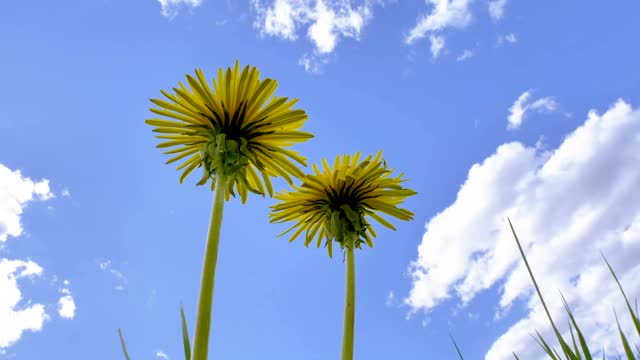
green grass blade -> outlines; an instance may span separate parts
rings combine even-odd
[[[574,353],[575,353],[579,360],[582,360],[581,357],[579,350],[576,343],[572,325],[570,321],[568,321],[568,324],[570,332],[572,343],[574,349]]]
[[[520,360],[519,357],[514,353],[516,352],[512,352],[513,355],[516,360]]]
[[[601,254],[608,267],[618,286],[624,297],[627,307],[632,319],[639,337],[640,335],[640,320],[637,313],[637,302],[636,305],[636,311],[635,314],[622,287],[617,276],[611,266],[602,252]]]
[[[571,360],[578,360],[577,356],[572,352],[570,347],[562,337],[553,320],[549,312],[540,290],[525,255],[520,242],[515,231],[513,226],[509,218],[507,218],[510,227],[513,235],[515,239],[519,250],[526,267],[534,285],[536,291],[543,306],[547,316],[551,324],[557,339],[559,342],[563,351],[567,357]]]
[[[190,360],[191,358],[191,350],[187,324],[185,317],[183,306],[184,305],[180,304],[180,308],[181,320],[182,327],[183,343],[185,355],[185,360]]]
[[[449,334],[452,341],[457,352],[457,353],[461,360],[464,360],[464,358],[455,340],[451,334]]]
[[[572,324],[576,331],[581,348],[586,360],[592,360],[590,349],[588,347],[585,339],[582,332],[580,330],[576,321],[566,300],[561,291],[560,293],[563,303],[563,304]],[[576,346],[576,353],[579,357],[581,355]],[[573,338],[573,332],[572,334],[572,340]],[[571,323],[570,328],[571,330]],[[574,345],[575,347],[575,340]]]
[[[614,313],[621,340],[622,341],[624,350],[627,357],[627,360],[636,360],[636,359],[632,351],[628,341],[621,328],[614,307]]]
[[[537,330],[536,329],[536,333],[538,338],[532,336],[534,339],[538,344],[547,354],[551,359],[556,360],[560,360],[560,357],[555,355],[554,352],[547,343]]]
[[[126,347],[125,341],[120,328],[119,327],[118,332],[121,344],[122,349],[126,360],[131,360]]]

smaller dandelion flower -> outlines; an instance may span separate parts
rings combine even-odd
[[[167,99],[151,99],[156,106],[149,110],[162,117],[145,120],[163,141],[157,147],[171,149],[165,152],[173,156],[166,163],[182,161],[177,169],[182,171],[180,183],[197,168],[202,168],[203,173],[198,185],[206,185],[211,179],[211,187],[215,192],[208,237],[205,252],[197,314],[192,359],[203,360],[207,357],[218,248],[224,202],[237,192],[244,204],[249,192],[273,195],[273,190],[270,178],[280,176],[292,184],[292,178],[305,176],[295,163],[305,166],[305,159],[288,147],[307,140],[314,136],[300,130],[307,117],[303,110],[292,109],[298,100],[273,95],[278,83],[270,78],[260,80],[258,69],[247,66],[241,70],[237,61],[233,68],[219,69],[217,76],[209,85],[201,70],[195,70],[195,76],[187,75],[187,86],[180,82],[173,92],[161,91]]]
[[[278,223],[291,221],[295,224],[281,235],[294,231],[289,241],[294,240],[305,231],[305,246],[316,240],[318,248],[324,241],[330,257],[332,254],[332,245],[335,240],[346,253],[346,292],[342,347],[342,360],[353,360],[355,312],[355,260],[354,249],[365,243],[370,247],[374,247],[372,239],[376,234],[369,220],[372,219],[388,228],[395,230],[394,226],[379,214],[384,214],[402,220],[410,220],[414,217],[411,211],[398,207],[408,197],[416,194],[415,191],[402,187],[403,175],[392,177],[393,169],[388,169],[379,151],[375,157],[369,156],[360,162],[360,154],[337,156],[332,169],[324,158],[322,164],[322,171],[314,164],[314,173],[304,176],[302,186],[294,186],[294,190],[276,194],[277,204],[272,206],[271,221]]]
[[[354,156],[344,155],[336,158],[332,169],[324,158],[322,164],[322,171],[314,164],[314,173],[306,175],[301,186],[294,186],[295,190],[279,193],[275,196],[280,202],[272,207],[271,222],[279,223],[292,221],[296,223],[281,235],[296,230],[290,238],[290,242],[306,231],[305,247],[315,239],[319,248],[324,238],[330,256],[332,256],[332,242],[336,241],[342,249],[352,242],[357,249],[364,243],[373,248],[372,238],[377,234],[368,220],[372,219],[390,229],[395,230],[394,226],[379,214],[382,213],[403,220],[410,220],[414,217],[411,211],[397,207],[409,196],[416,194],[413,190],[403,188],[400,184],[405,181],[402,176],[392,177],[393,169],[387,169],[386,164],[379,151],[375,157],[369,156],[361,162],[359,152]]]

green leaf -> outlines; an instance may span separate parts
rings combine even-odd
[[[551,359],[556,360],[560,360],[560,358],[556,356],[550,347],[547,343],[542,337],[536,329],[537,338],[534,337],[534,339],[538,344],[547,354]]]
[[[582,332],[581,332],[575,319],[561,291],[560,294],[566,311],[571,321],[570,328],[571,330],[571,323],[576,330],[576,331],[580,344],[581,348],[586,360],[592,360],[592,356]],[[576,353],[579,357],[580,354],[576,346]],[[573,339],[573,332],[572,337]],[[575,340],[574,345],[575,347]]]
[[[616,312],[614,307],[614,313],[621,340],[627,357],[627,360],[636,360],[636,359],[632,351],[628,341],[621,328],[618,320]]]
[[[191,356],[190,340],[189,339],[187,323],[185,317],[183,306],[184,305],[180,304],[180,308],[181,320],[182,327],[183,343],[185,355],[185,360],[190,360]]]
[[[546,304],[530,267],[519,240],[512,224],[509,218],[507,218],[510,228],[514,237],[523,260],[533,283],[536,291],[542,304],[546,314],[551,324],[557,339],[559,342],[563,351],[567,357],[571,360],[577,360],[578,358],[571,350],[571,349],[567,343],[562,337],[555,324],[549,312]],[[539,336],[541,340],[543,339]]]
[[[638,317],[637,310],[637,306],[636,308],[636,312],[635,314],[633,310],[623,289],[614,271],[602,252],[601,253],[601,254],[607,265],[619,288],[622,293],[626,303],[628,310],[633,321],[635,327],[639,336],[640,336],[640,320]]]
[[[455,340],[451,334],[449,334],[452,341],[457,352],[457,353],[461,360],[464,360],[463,356]]]
[[[131,360],[126,347],[125,341],[123,337],[121,329],[119,327],[118,332],[121,344],[122,349],[126,360]]]

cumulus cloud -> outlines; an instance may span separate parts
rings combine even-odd
[[[12,260],[4,258],[0,260],[0,301],[0,342],[0,349],[6,348],[12,345],[21,338],[22,334],[26,331],[36,332],[41,330],[44,323],[48,318],[43,304],[33,303],[27,302],[26,305],[21,305],[23,298],[22,293],[18,285],[18,280],[24,278],[32,278],[42,276],[43,270],[38,264],[32,261]]]
[[[42,277],[44,270],[40,265],[29,259],[14,259],[0,258],[0,353],[4,352],[6,348],[17,342],[26,331],[36,332],[41,330],[45,321],[49,319],[44,304],[36,303],[24,297],[18,282]],[[45,179],[38,181],[23,176],[20,170],[12,170],[0,163],[0,244],[6,243],[9,238],[19,237],[24,231],[21,220],[24,210],[29,203],[38,200],[42,201],[51,199],[54,197],[49,188],[49,181]]]
[[[544,97],[533,100],[532,98],[533,90],[530,89],[521,94],[516,100],[509,110],[508,122],[507,129],[514,130],[519,129],[527,114],[531,112],[544,113],[548,113],[556,111],[558,109],[558,105],[554,98],[550,97]]]
[[[60,317],[67,319],[73,319],[75,315],[76,305],[71,292],[69,288],[69,281],[65,279],[64,285],[60,290],[61,296],[58,301],[58,311]]]
[[[200,6],[202,4],[202,0],[157,0],[161,5],[161,11],[162,15],[166,17],[171,18],[175,17],[178,13],[180,8],[184,7],[188,7],[193,8]]]
[[[494,20],[498,20],[501,19],[504,15],[504,10],[507,4],[507,0],[491,0],[488,5],[490,15]]]
[[[423,38],[448,28],[464,28],[471,22],[472,16],[470,9],[471,0],[427,0],[426,2],[431,5],[431,11],[418,19],[416,24],[405,38],[405,42],[410,45]]]
[[[20,220],[23,210],[28,203],[36,199],[43,200],[47,200],[55,197],[49,188],[49,181],[45,179],[38,181],[34,181],[21,175],[20,169],[13,171],[0,163],[0,243],[7,241],[8,236],[17,237],[21,235],[23,230]]]
[[[257,16],[254,22],[254,26],[262,36],[271,36],[292,41],[297,39],[300,31],[306,28],[306,36],[314,45],[313,56],[320,57],[333,52],[341,38],[350,38],[358,40],[363,29],[372,16],[372,2],[368,0],[363,1],[359,5],[353,6],[352,1],[344,0],[251,0]],[[320,63],[316,61],[312,67],[310,61],[312,55],[307,55],[299,62],[308,69],[312,69]]]
[[[636,259],[640,249],[640,193],[637,189],[640,181],[640,112],[621,100],[601,115],[592,110],[583,124],[567,136],[557,148],[549,151],[515,142],[500,145],[493,155],[472,166],[453,203],[428,221],[417,258],[410,267],[413,282],[411,291],[405,301],[414,311],[429,311],[446,300],[455,298],[465,305],[481,292],[496,286],[499,292],[498,312],[505,311],[517,300],[522,300],[527,314],[498,338],[486,355],[486,359],[507,359],[514,350],[522,359],[542,359],[538,345],[528,335],[537,329],[546,337],[553,336],[542,311],[505,220],[508,215],[512,219],[554,318],[562,325],[566,319],[557,290],[562,290],[588,340],[597,347],[604,346],[608,353],[614,353],[619,341],[612,317],[613,305],[621,314],[624,310],[622,298],[600,255],[600,250],[609,258],[631,300],[640,294],[640,265]],[[628,316],[621,316],[623,329],[631,330]]]

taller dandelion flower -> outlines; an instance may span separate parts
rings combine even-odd
[[[215,191],[204,259],[192,355],[192,359],[202,360],[207,358],[217,256],[224,201],[237,192],[244,204],[249,192],[273,195],[271,177],[280,176],[292,184],[292,177],[302,177],[304,174],[295,163],[306,166],[304,157],[287,148],[314,136],[299,130],[308,117],[303,110],[292,109],[297,100],[274,96],[277,82],[271,79],[260,80],[258,69],[247,66],[241,70],[237,61],[234,68],[219,69],[216,78],[209,84],[201,70],[197,69],[194,76],[186,75],[186,86],[180,81],[172,92],[160,91],[167,99],[150,99],[156,106],[149,110],[162,117],[145,120],[163,141],[157,147],[170,149],[164,153],[173,155],[166,163],[183,162],[176,168],[182,171],[180,182],[196,169],[202,168],[202,176],[197,185],[206,185],[211,179],[211,189]]]
[[[414,217],[411,211],[398,207],[407,197],[417,194],[412,190],[403,187],[399,184],[407,180],[401,176],[392,177],[393,169],[388,169],[380,151],[375,157],[369,156],[359,163],[360,155],[337,157],[332,169],[324,158],[322,164],[322,171],[314,164],[314,173],[306,175],[301,186],[294,186],[294,191],[287,191],[276,194],[277,204],[272,206],[271,221],[277,223],[293,221],[294,225],[282,234],[295,230],[289,241],[295,240],[301,233],[305,232],[305,247],[315,240],[318,247],[324,242],[331,258],[334,240],[346,253],[346,292],[342,349],[342,360],[352,360],[354,343],[355,297],[355,248],[361,249],[362,244],[366,243],[369,247],[373,247],[372,238],[377,236],[369,221],[371,219],[395,231],[395,227],[378,213],[386,214],[401,220],[410,220]]]

